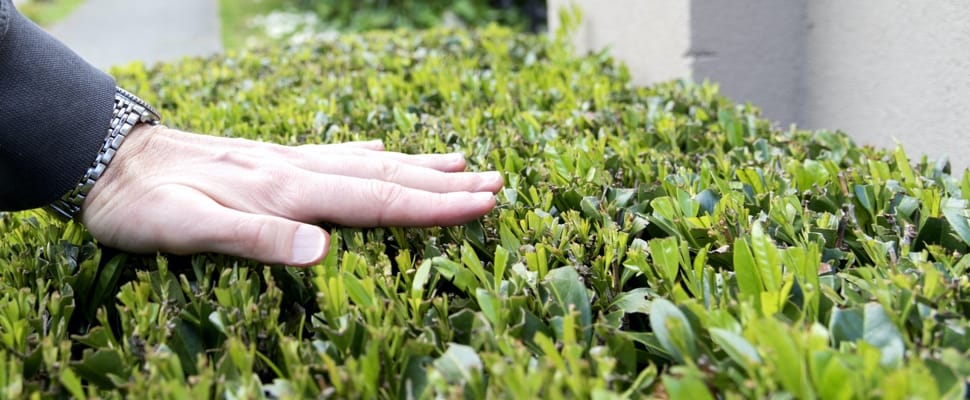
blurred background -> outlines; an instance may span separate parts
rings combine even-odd
[[[584,18],[574,41],[580,52],[605,48],[628,65],[636,83],[644,84],[686,77],[699,81],[709,79],[720,84],[722,92],[734,100],[753,104],[763,109],[765,116],[785,127],[793,123],[804,129],[843,129],[858,143],[890,148],[900,142],[911,157],[949,158],[957,172],[970,166],[970,60],[970,2],[955,0],[842,1],[836,0],[737,0],[727,1],[705,0],[670,1],[654,0],[550,0],[550,15],[570,3],[582,7]]]
[[[13,0],[20,11],[70,46],[94,65],[103,68],[135,61],[150,63],[174,60],[184,56],[207,55],[227,50],[237,50],[249,47],[301,42],[320,35],[383,29],[424,29],[440,26],[473,27],[496,23],[527,32],[538,32],[545,29],[546,3],[542,0],[212,0]],[[116,38],[119,32],[143,38],[138,46],[118,46]]]
[[[149,63],[257,46],[296,43],[329,35],[378,29],[422,29],[437,26],[473,27],[494,23],[533,33],[556,29],[560,9],[577,6],[583,16],[572,38],[579,53],[607,50],[630,68],[634,83],[644,85],[672,79],[712,80],[720,84],[724,93],[736,101],[753,103],[783,128],[796,123],[800,128],[845,130],[859,143],[887,147],[901,143],[911,156],[948,157],[956,169],[970,168],[970,131],[970,4],[962,0],[880,2],[869,0],[847,3],[836,0],[733,0],[728,2],[709,0],[232,0],[14,0],[19,9],[100,68],[136,61]],[[118,32],[141,37],[140,45],[118,45]]]

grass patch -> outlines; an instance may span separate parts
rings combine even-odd
[[[73,12],[85,0],[32,0],[17,5],[18,10],[25,16],[37,24],[44,27],[48,27],[65,18]]]

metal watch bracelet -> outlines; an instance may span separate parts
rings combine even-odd
[[[76,217],[80,211],[87,196],[97,181],[103,174],[132,128],[140,123],[146,123],[154,125],[160,124],[160,115],[156,110],[141,99],[121,88],[116,87],[113,115],[108,128],[108,133],[96,158],[75,187],[63,196],[46,207],[50,212],[63,219],[68,220]]]

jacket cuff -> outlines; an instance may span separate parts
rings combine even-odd
[[[8,0],[0,0],[0,7],[6,7],[6,34],[0,37],[0,210],[19,210],[39,207],[50,203],[74,187],[94,160],[107,134],[112,110],[115,85],[113,78],[89,64],[76,54],[16,11]]]

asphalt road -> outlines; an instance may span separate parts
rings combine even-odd
[[[218,0],[86,0],[71,15],[52,27],[48,31],[94,65],[103,69],[137,60],[150,64],[155,62],[176,60],[186,56],[208,55],[220,52],[222,48],[218,11]]]

